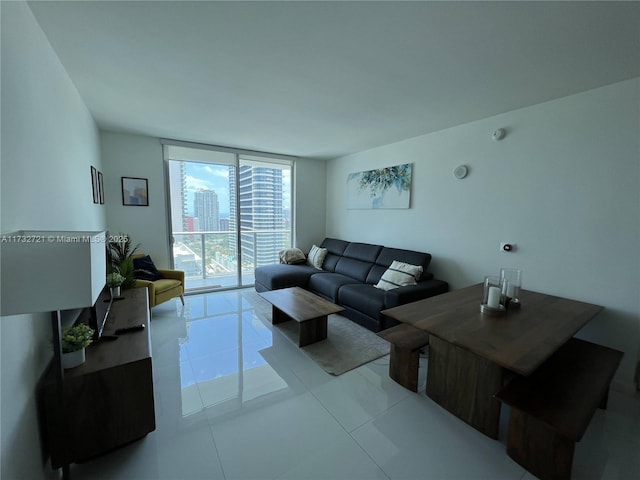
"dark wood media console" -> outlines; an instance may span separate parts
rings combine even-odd
[[[113,303],[102,335],[112,335],[116,329],[143,324],[147,325],[144,330],[120,335],[113,341],[103,340],[88,347],[86,351],[86,361],[83,365],[65,371],[64,388],[66,421],[63,429],[57,422],[56,401],[57,388],[52,368],[47,374],[44,384],[44,402],[48,442],[53,468],[59,468],[66,464],[83,461],[143,437],[155,429],[155,419],[148,300],[146,288],[134,288],[123,292],[124,299]]]

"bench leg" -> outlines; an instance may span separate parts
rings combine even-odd
[[[543,480],[570,480],[575,446],[575,442],[560,435],[550,426],[512,407],[510,415],[507,442],[507,452],[509,456],[531,473]]]
[[[404,387],[412,391],[417,392],[418,382],[419,356],[420,352],[419,349],[413,351],[399,348],[395,345],[391,343],[390,352],[389,377]]]

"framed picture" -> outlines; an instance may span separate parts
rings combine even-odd
[[[104,204],[104,191],[103,176],[102,172],[98,172],[98,184],[99,198],[99,202],[100,204]]]
[[[98,181],[98,177],[96,168],[92,166],[91,167],[91,175],[92,187],[93,199],[93,203],[99,203]]]
[[[121,177],[122,189],[122,201],[124,206],[149,206],[148,199],[148,180],[144,178],[125,177]]]
[[[410,198],[412,182],[412,164],[401,164],[372,170],[352,173],[347,176],[347,209],[410,209]]]

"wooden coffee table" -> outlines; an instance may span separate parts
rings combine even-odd
[[[299,323],[298,346],[302,347],[323,340],[327,338],[327,315],[343,311],[345,309],[299,287],[293,287],[265,292],[259,292],[259,295],[272,304],[272,324],[277,324],[292,320]]]

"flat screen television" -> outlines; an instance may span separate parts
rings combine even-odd
[[[109,313],[112,305],[113,300],[110,294],[110,289],[105,286],[101,292],[95,304],[89,308],[89,326],[95,330],[93,341],[97,342],[102,335],[105,326],[107,322]]]

